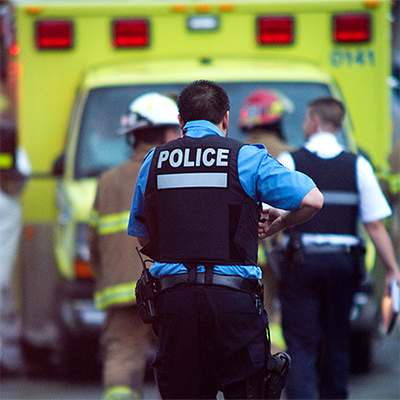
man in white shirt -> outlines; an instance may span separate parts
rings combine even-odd
[[[322,98],[312,101],[308,106],[303,127],[307,142],[303,148],[292,153],[284,152],[277,159],[288,168],[306,173],[314,180],[324,196],[324,207],[312,220],[296,227],[305,249],[302,265],[290,265],[283,271],[284,277],[280,292],[282,307],[282,325],[284,334],[293,363],[286,385],[287,397],[291,399],[323,398],[328,399],[344,399],[348,397],[349,355],[349,315],[353,295],[360,278],[360,240],[358,226],[362,222],[386,268],[385,290],[388,290],[390,280],[394,278],[400,283],[400,275],[392,243],[382,220],[391,214],[391,210],[381,190],[370,163],[362,156],[351,154],[338,143],[337,136],[345,111],[342,103],[332,98]]]

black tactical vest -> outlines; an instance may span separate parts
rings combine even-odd
[[[238,152],[244,143],[212,134],[201,138],[184,137],[157,147],[151,163],[145,194],[145,208],[150,239],[149,245],[144,248],[143,252],[159,262],[199,263],[228,265],[233,264],[256,264],[257,258],[259,210],[256,203],[246,194],[239,181],[237,164]]]
[[[303,148],[292,153],[296,166],[296,170],[303,172],[312,178],[324,196],[324,204],[322,209],[312,218],[303,224],[297,226],[298,230],[305,233],[338,234],[347,234],[357,236],[358,230],[359,196],[356,181],[356,155],[343,151],[337,157],[330,159],[323,159]]]

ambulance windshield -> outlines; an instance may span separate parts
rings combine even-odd
[[[176,97],[186,84],[159,84],[151,85],[109,87],[92,89],[89,94],[85,105],[80,126],[74,175],[76,179],[99,176],[101,172],[117,166],[129,158],[131,151],[124,136],[117,135],[121,115],[126,112],[131,102],[137,97],[145,93],[153,91]],[[319,97],[332,96],[329,87],[325,84],[309,82],[229,82],[220,84],[227,91],[230,101],[231,108],[228,135],[233,138],[245,141],[246,137],[242,132],[238,124],[239,120],[239,113],[245,99],[251,92],[261,89],[277,92],[284,100],[286,110],[283,116],[283,132],[286,142],[294,148],[301,146],[304,141],[302,126],[307,105],[312,100]],[[347,142],[345,132],[341,131],[339,138],[340,142],[346,146]]]

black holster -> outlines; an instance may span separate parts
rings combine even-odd
[[[273,355],[271,353],[268,358],[267,365],[265,369],[265,375],[263,380],[262,387],[261,399],[280,399],[283,388],[284,389],[286,382],[286,378],[291,366],[291,358],[287,353],[279,352]]]

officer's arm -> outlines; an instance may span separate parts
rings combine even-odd
[[[283,229],[306,222],[308,220],[314,216],[323,206],[323,194],[315,187],[307,193],[307,194],[303,199],[297,209],[293,211],[284,211],[271,207],[262,214],[267,218],[265,222],[259,224],[259,238],[262,239],[273,235]]]

